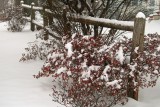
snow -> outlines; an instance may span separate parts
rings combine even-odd
[[[137,69],[135,68],[137,65],[137,63],[133,64],[135,65],[130,65],[131,72],[130,73],[130,74],[133,78],[134,76],[133,72]]]
[[[133,27],[134,26],[134,22],[128,21],[121,21],[113,19],[112,20],[108,19],[100,18],[99,19],[92,17],[86,17],[86,19],[90,19],[96,21],[105,23],[118,25],[121,26],[126,26]]]
[[[83,68],[87,68],[87,63],[86,65],[87,61],[87,58],[86,60],[85,58],[83,63],[81,63],[81,65]]]
[[[33,24],[34,22],[35,24],[43,27],[43,20],[42,16],[39,11],[36,11],[35,14],[35,20],[33,20]]]
[[[35,10],[42,10],[44,8],[35,6],[32,8]]]
[[[60,54],[52,53],[52,57],[51,55],[48,56],[48,60],[50,58],[56,59],[55,58],[59,57],[63,57],[63,54]]]
[[[150,104],[147,104],[142,102],[138,102],[136,100],[129,98],[129,100],[127,104],[123,106],[122,105],[117,105],[113,107],[153,107],[153,106],[150,105]],[[154,107],[155,107],[155,106]]]
[[[137,46],[134,50],[135,53],[138,53],[139,46],[138,48]]]
[[[67,68],[65,67],[60,67],[62,68],[58,69],[56,73],[59,74],[66,72]]]
[[[100,66],[92,65],[88,67],[87,70],[84,70],[84,72],[82,72],[82,76],[80,76],[84,79],[82,80],[86,80],[90,77],[92,77],[90,75],[92,71],[96,71],[99,70]],[[86,62],[82,63],[82,66],[85,68],[87,67],[86,63],[84,63]]]
[[[110,70],[110,66],[108,64],[103,71],[103,74],[101,75],[101,79],[106,81],[107,83],[108,81],[108,76],[107,71]]]
[[[157,51],[160,51],[160,44],[159,47],[158,46]]]
[[[22,16],[24,17],[21,18],[25,19],[30,22],[31,20],[31,18],[29,17]]]
[[[72,45],[70,41],[69,43],[66,44],[65,47],[68,51],[68,57],[71,57],[73,53]]]
[[[153,16],[155,14],[151,14],[148,16]]]
[[[120,62],[122,65],[125,59],[122,47],[119,47],[119,49],[116,54],[117,55],[116,58],[119,62],[120,60]]]
[[[31,5],[29,5],[21,3],[22,5],[22,7],[30,9],[31,7],[32,4],[34,10],[43,10],[43,8],[41,7],[33,6],[36,4],[33,2],[32,1]],[[21,2],[22,2],[22,1],[21,0]]]
[[[32,41],[35,40],[35,33],[37,32],[31,32],[28,27],[22,32],[9,32],[5,29],[7,28],[6,23],[0,23],[0,56],[0,73],[1,71],[0,80],[0,106],[3,107],[65,107],[57,103],[53,102],[51,97],[48,95],[52,93],[52,79],[50,78],[42,78],[38,80],[34,79],[32,75],[37,74],[44,62],[39,60],[35,61],[21,62],[19,62],[19,58],[20,59],[25,47],[27,47],[27,43]],[[152,88],[150,88],[140,89],[139,96],[139,101],[136,101],[130,98],[129,97],[129,102],[125,105],[123,106],[119,104],[113,107],[159,107],[160,103],[160,79],[159,79],[156,86]],[[155,20],[157,21],[146,22],[146,30],[145,34],[150,33],[160,33],[159,27],[160,25],[160,20]],[[71,43],[66,46],[71,52],[72,48]],[[108,84],[115,84],[118,82],[116,81],[112,81],[112,82]],[[98,69],[98,67],[92,67],[89,69]],[[66,73],[71,74],[70,70]],[[160,45],[158,49],[159,51],[160,49]],[[133,68],[132,69],[134,70],[134,66],[132,66]],[[60,56],[62,55],[58,55],[56,56]],[[116,87],[119,88],[119,86]],[[157,72],[156,70],[155,73]]]
[[[146,18],[144,14],[145,13],[139,12],[136,16],[136,18],[141,18],[145,19]]]
[[[73,40],[76,36],[76,33],[72,34],[72,38]]]
[[[32,77],[34,76],[31,75],[37,74],[44,62],[39,60],[35,61],[23,62],[19,62],[19,58],[20,59],[25,47],[27,47],[27,43],[32,41],[35,40],[35,33],[37,32],[31,32],[28,27],[22,32],[9,32],[5,29],[7,28],[6,23],[0,23],[0,51],[0,107],[62,107],[62,106],[52,101],[52,98],[48,95],[52,93],[52,79],[50,78],[42,78],[38,80]]]
[[[81,7],[81,2],[78,0],[78,5],[76,6],[80,9],[82,6]]]
[[[20,3],[23,4],[24,2],[25,1],[21,0]]]
[[[88,80],[89,76],[90,78],[91,71],[85,71],[81,74],[83,75],[81,76],[83,80]]]
[[[33,20],[32,23],[34,23],[36,25],[43,27],[43,22],[37,21],[38,20]]]
[[[69,71],[67,73],[68,76],[72,75],[72,73],[73,72]]]
[[[145,34],[152,33],[156,33],[160,34],[160,29],[159,31],[160,24],[160,20],[154,20],[150,21],[148,20],[146,21]],[[152,27],[151,28],[151,26],[152,26]]]
[[[22,4],[22,7],[30,9],[32,7],[30,5]]]
[[[146,22],[145,31],[145,35],[146,35],[150,33],[156,33],[160,34],[160,29],[159,31],[160,24],[160,20],[151,20],[151,21],[147,19],[149,18],[146,18]],[[129,38],[132,38],[133,34],[132,32],[126,32],[124,35]]]
[[[160,12],[160,10],[156,10],[153,12]]]
[[[87,69],[90,71],[95,70],[95,71],[99,70],[100,66],[92,65]]]
[[[36,4],[33,2],[30,4],[33,6]]]
[[[160,73],[157,71],[159,70],[157,70],[152,71],[156,74]]]
[[[45,11],[52,14],[53,12],[49,9],[45,9]]]
[[[146,107],[159,107],[160,103],[160,90],[159,92],[160,88],[160,80],[158,81],[156,86],[152,88],[150,87],[151,88],[141,89],[139,95],[139,99],[140,101],[151,105]]]
[[[22,18],[27,20],[30,21],[32,20],[30,19],[32,18],[23,16]]]
[[[110,82],[106,82],[108,83],[105,85],[110,86],[117,86],[114,88],[120,89],[121,87],[118,83],[122,80],[114,80]]]

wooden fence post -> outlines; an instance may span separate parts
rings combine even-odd
[[[67,14],[67,9],[66,6],[63,10],[63,14],[64,26],[64,33],[66,37],[66,34],[69,39],[71,36],[71,26],[69,22],[68,23]]]
[[[133,33],[132,46],[132,51],[134,54],[134,49],[137,47],[139,47],[138,51],[141,52],[142,52],[144,47],[143,48],[144,44],[144,40],[145,26],[145,19],[146,21],[145,15],[141,12],[139,12],[136,16],[136,18],[134,22],[134,29]],[[137,57],[133,55],[132,58],[133,59]]]
[[[44,5],[43,7],[43,27],[48,26],[48,20],[47,15],[45,11],[46,7]]]
[[[48,31],[46,30],[45,29],[46,26],[48,26],[48,16],[45,10],[46,8],[45,4],[43,7],[43,25],[45,33],[44,36],[44,40],[48,40],[49,38]]]
[[[20,1],[21,11],[23,15],[23,9],[22,4],[23,6],[24,2],[23,0]]]
[[[134,23],[134,27],[133,34],[132,43],[131,58],[131,62],[137,57],[137,53],[135,51],[136,47],[138,50],[138,52],[143,52],[144,41],[145,25],[145,19],[146,21],[145,15],[141,12],[139,12],[136,16]],[[138,100],[138,93],[139,89],[137,88],[135,91],[132,87],[128,86],[128,97],[130,97],[136,100]],[[128,78],[128,82],[129,84],[133,84],[132,79],[130,78]],[[137,78],[136,75],[135,76],[136,81],[138,81],[136,78]]]
[[[35,23],[34,25],[33,20],[35,20],[35,12],[33,8],[34,5],[35,7],[35,5],[32,1],[31,6],[31,31],[34,31],[35,29]]]

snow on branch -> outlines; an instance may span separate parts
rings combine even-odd
[[[31,9],[31,5],[23,4],[22,5],[23,8]],[[42,10],[43,8],[42,7],[34,6],[33,5],[33,9],[36,10]]]
[[[22,4],[23,9],[24,8],[26,8],[30,9],[31,7],[31,5]]]
[[[31,22],[38,26],[43,27],[43,23],[41,23],[35,20],[34,20]]]
[[[25,19],[30,22],[31,20],[31,18],[29,17],[22,16],[24,17],[21,18]]]
[[[45,9],[45,12],[52,14],[54,13],[49,9]]]
[[[43,10],[43,8],[41,7],[34,6],[33,9],[36,10]]]

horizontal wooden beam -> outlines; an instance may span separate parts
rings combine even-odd
[[[128,31],[133,31],[134,27],[134,22],[130,21],[125,21],[113,20],[102,18],[97,18],[88,16],[74,15],[71,16],[67,15],[67,18],[71,21],[78,22],[86,24],[94,25],[104,27],[116,29]]]

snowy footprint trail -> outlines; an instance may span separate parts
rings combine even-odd
[[[52,93],[52,88],[51,90],[52,84],[51,79],[47,78],[43,78],[38,80],[34,79],[32,75],[37,74],[41,67],[43,63],[43,61],[36,61],[24,62],[19,62],[19,58],[20,59],[25,47],[27,47],[27,43],[35,40],[35,33],[31,32],[27,27],[23,32],[8,32],[6,29],[6,23],[0,23],[0,107],[60,107],[60,105],[56,103],[53,102],[51,97],[48,95]]]

